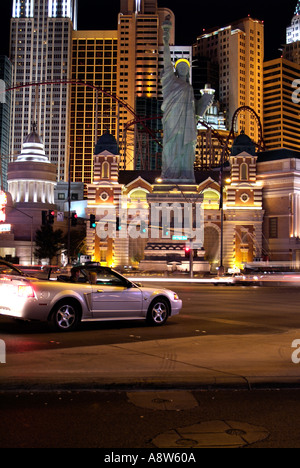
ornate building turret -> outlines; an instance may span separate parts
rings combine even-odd
[[[94,215],[96,222],[96,229],[87,224],[87,250],[92,259],[105,265],[116,266],[124,264],[128,264],[128,238],[120,238],[119,232],[115,232],[115,235],[108,234],[106,238],[102,238],[100,231],[101,220],[108,216],[111,222],[116,224],[120,213],[120,198],[122,194],[122,186],[118,183],[120,158],[116,139],[108,131],[99,138],[95,148],[94,161],[94,170],[93,183],[88,185],[88,204],[86,212],[87,216]]]
[[[242,131],[241,134],[236,138],[232,147],[230,159],[231,171],[231,181],[227,188],[227,194],[225,208],[226,228],[224,246],[226,254],[226,263],[231,266],[238,265],[242,265],[262,257],[262,227],[264,211],[262,205],[262,187],[257,181],[257,170],[256,166],[257,158],[255,145],[251,139]]]
[[[31,132],[26,138],[23,145],[21,153],[16,160],[8,165],[8,198],[6,224],[7,222],[7,232],[1,236],[0,242],[1,256],[14,259],[19,260],[21,264],[32,264],[34,261],[34,242],[35,232],[42,226],[42,211],[56,210],[56,206],[54,203],[54,189],[56,185],[57,174],[57,169],[55,165],[50,163],[48,158],[45,153],[43,142],[37,132],[35,123]]]
[[[36,130],[36,126],[34,123],[32,131],[26,138],[23,145],[21,153],[16,160],[8,165],[8,190],[11,194],[13,203],[28,203],[54,204],[54,188],[56,184],[56,166],[51,164],[45,153],[44,146],[42,141]]]

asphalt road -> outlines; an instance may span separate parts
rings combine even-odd
[[[284,287],[217,286],[197,284],[189,285],[170,284],[163,285],[177,291],[183,302],[183,308],[181,314],[171,318],[165,326],[160,328],[150,327],[139,321],[82,323],[77,331],[65,334],[52,332],[46,324],[18,322],[12,319],[0,317],[0,339],[5,340],[7,353],[24,353],[36,350],[54,349],[136,342],[207,335],[215,336],[234,335],[242,335],[250,333],[277,333],[300,328],[300,287]]]
[[[110,464],[113,449],[115,455],[134,454],[134,449],[143,450],[137,453],[140,458],[122,460],[125,466],[149,464],[148,456],[159,451],[172,454],[179,450],[195,456],[200,463],[197,447],[262,447],[271,448],[300,447],[300,388],[277,388],[273,385],[271,389],[238,389],[206,391],[192,390],[134,389],[96,390],[74,391],[23,390],[0,391],[0,447],[36,447],[67,448],[96,447],[102,449],[99,461],[106,461]],[[169,320],[166,326],[159,328],[149,327],[140,322],[114,322],[82,324],[77,331],[65,334],[54,333],[44,324],[24,324],[5,318],[0,318],[0,339],[5,341],[7,354],[27,358],[35,351],[76,349],[77,360],[81,359],[80,348],[133,343],[137,346],[144,342],[151,342],[207,336],[221,341],[227,337],[238,337],[243,348],[243,339],[250,335],[258,338],[268,336],[278,336],[278,343],[285,333],[293,331],[300,336],[300,287],[255,287],[196,285],[164,285],[178,292],[184,303],[182,314]],[[22,359],[16,359],[20,364],[19,370],[22,374]]]

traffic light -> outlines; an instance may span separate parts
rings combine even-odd
[[[163,237],[165,238],[169,238],[169,233],[170,235],[169,228],[169,227],[166,223],[163,227]]]
[[[48,222],[50,225],[54,224],[55,212],[56,211],[50,210],[49,211],[48,218]]]
[[[117,217],[116,220],[116,229],[117,231],[121,231],[122,228],[121,223],[120,217]]]
[[[146,233],[146,223],[143,219],[141,222],[141,229],[140,227],[141,233]]]
[[[77,213],[72,213],[71,221],[71,225],[75,227],[76,226],[77,226],[78,217]]]
[[[47,211],[42,211],[42,223],[43,227],[45,225],[47,225]]]
[[[95,215],[91,214],[90,217],[90,227],[91,229],[95,229],[96,227],[96,219]]]
[[[186,246],[185,249],[185,258],[189,259],[190,258],[190,254],[191,250],[190,246]]]

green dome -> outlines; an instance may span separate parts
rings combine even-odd
[[[99,139],[95,147],[95,155],[101,154],[102,152],[107,151],[115,155],[118,155],[119,153],[117,142],[114,136],[107,131],[107,132],[102,135]]]
[[[236,138],[233,144],[231,151],[231,156],[235,156],[242,153],[242,152],[246,152],[251,155],[255,156],[256,154],[256,150],[254,142],[246,135],[244,131],[242,131],[240,135]]]

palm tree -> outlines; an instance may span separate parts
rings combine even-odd
[[[56,257],[61,250],[63,246],[63,233],[60,229],[54,231],[51,225],[48,224],[43,226],[38,230],[36,232],[36,240],[35,238],[36,245],[35,256],[40,260],[45,259],[49,259],[50,265],[53,258]]]

